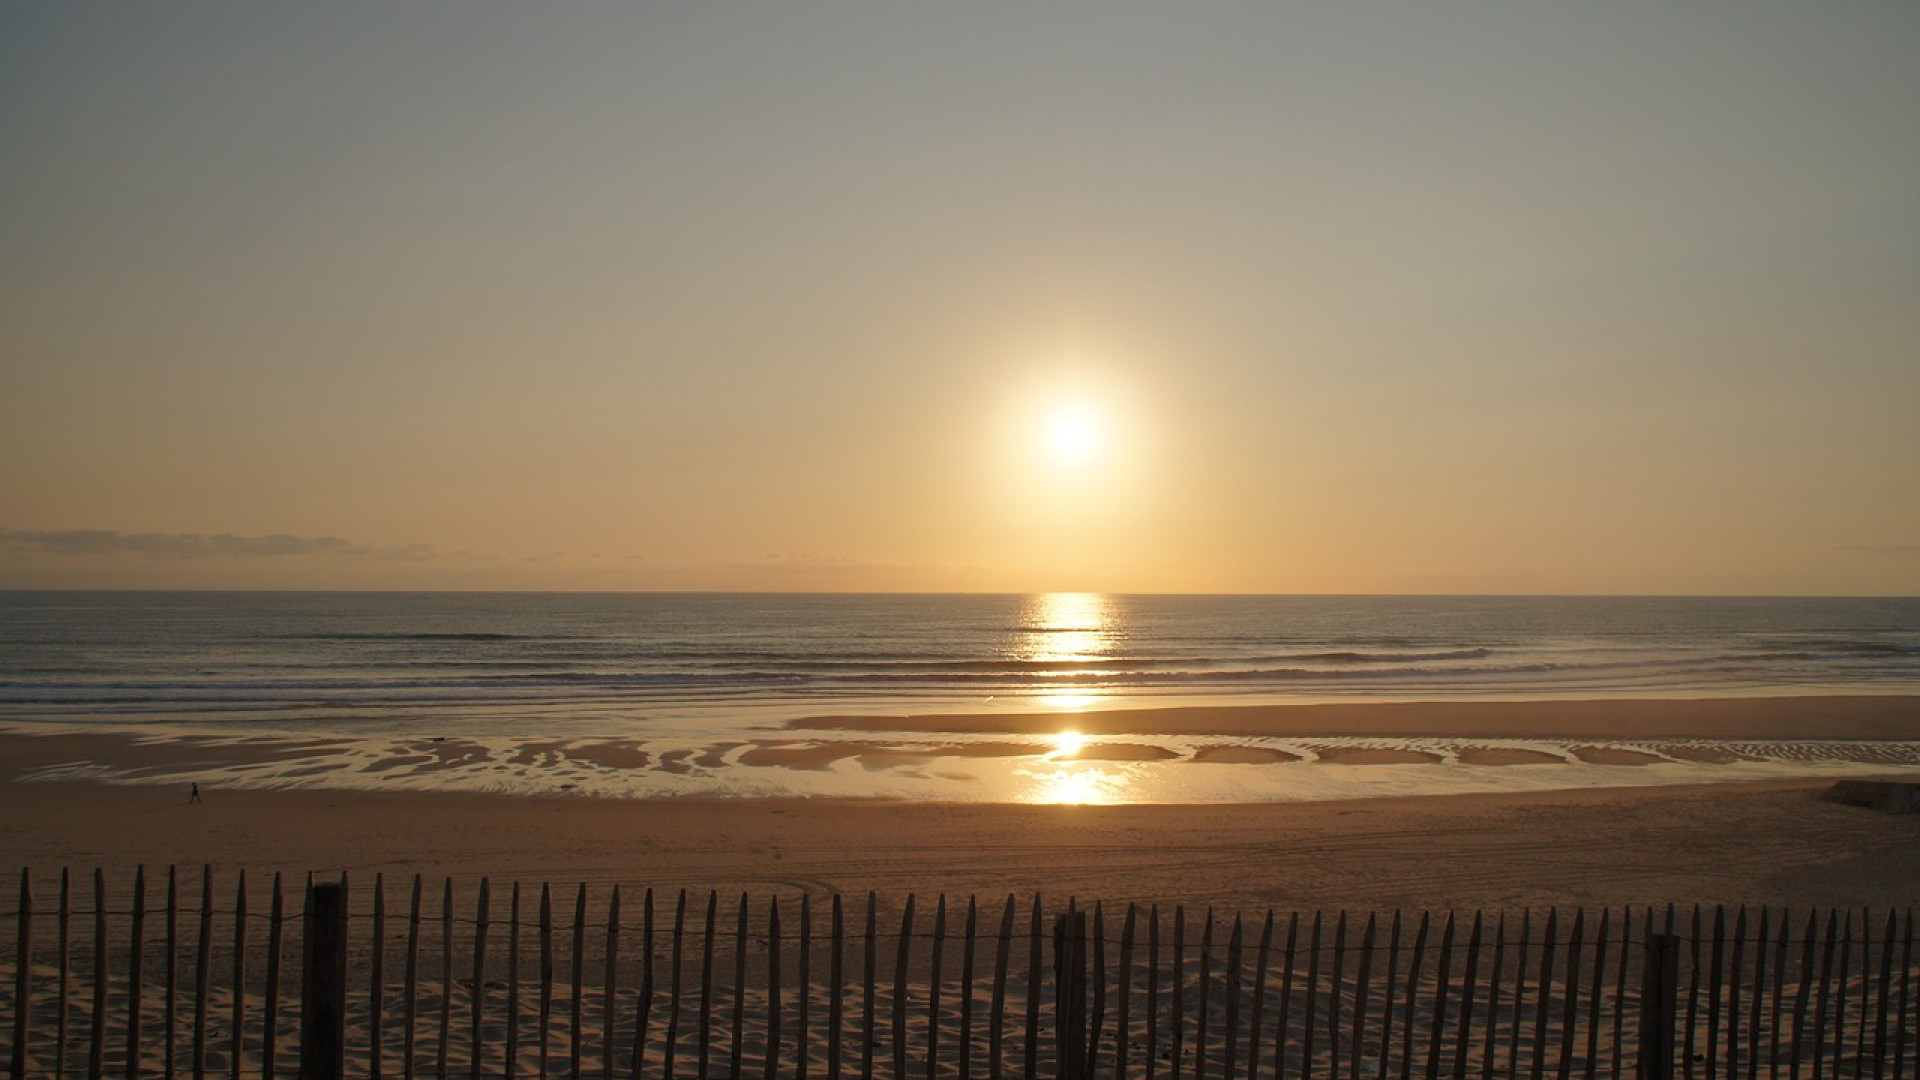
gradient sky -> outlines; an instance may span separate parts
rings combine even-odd
[[[162,587],[1762,593],[1920,593],[1920,6],[1910,2],[850,3],[20,3],[0,7],[0,587]],[[1089,445],[1072,461],[1048,445],[1062,408],[1079,408]]]

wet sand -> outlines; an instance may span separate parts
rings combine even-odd
[[[1920,697],[1904,695],[1809,695],[1747,698],[1650,698],[1408,702],[1376,701],[1317,704],[1231,705],[1125,709],[1074,713],[994,713],[824,717],[793,721],[790,728],[825,730],[1048,734],[1069,725],[1084,735],[1163,734],[1263,737],[1341,736],[1374,737],[1685,739],[1781,740],[1796,739],[1920,739]]]
[[[936,802],[1248,803],[1854,776],[1901,769],[1920,775],[1920,698],[1805,696],[1761,699],[1645,699],[1227,706],[1082,712],[826,717],[730,727],[725,733],[630,735],[587,731],[584,737],[450,731],[443,735],[231,734],[211,726],[179,730],[42,725],[0,728],[0,777],[45,782],[84,781],[221,787],[566,794],[630,798],[876,798]]]
[[[591,797],[579,793],[501,794],[433,787],[433,778],[474,758],[536,772],[563,767],[682,776],[712,771],[873,776],[1060,752],[1044,735],[1060,730],[1060,715],[815,720],[760,739],[670,749],[619,739],[519,741],[503,748],[457,738],[404,740],[356,773],[388,786],[341,788],[330,774],[300,775],[355,745],[350,739],[136,738],[123,734],[0,735],[0,865],[56,874],[61,865],[127,875],[136,864],[437,877],[634,883],[660,887],[984,895],[1031,892],[1245,907],[1452,907],[1689,902],[1910,905],[1920,883],[1920,820],[1821,802],[1835,764],[1816,753],[1826,740],[1850,740],[1845,774],[1914,778],[1913,741],[1920,736],[1920,698],[1805,698],[1746,701],[1385,704],[1168,710],[1077,714],[1074,726],[1093,737],[1067,761],[1091,768],[1165,770],[1171,792],[1190,777],[1339,775],[1360,798],[1250,803],[1163,800],[1161,805],[1054,805],[829,798]],[[1523,777],[1552,789],[1559,770],[1597,770],[1625,785],[1652,774],[1729,780],[1445,795],[1406,794],[1399,778],[1463,771]],[[187,803],[187,776],[199,776],[205,803]],[[1533,735],[1552,723],[1557,739],[1515,742],[1509,733]],[[903,742],[901,729],[938,737]]]

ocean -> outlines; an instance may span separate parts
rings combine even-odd
[[[174,736],[300,739],[395,747],[421,740],[455,740],[497,748],[539,741],[627,740],[655,763],[669,746],[705,747],[717,773],[737,764],[726,754],[794,721],[818,716],[1099,710],[1118,707],[1343,700],[1920,693],[1920,598],[1760,598],[990,595],[89,592],[0,592],[0,723],[16,730],[109,730]]]

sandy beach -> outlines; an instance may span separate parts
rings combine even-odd
[[[205,757],[190,744],[71,734],[0,739],[0,848],[9,863],[43,873],[100,865],[121,876],[137,864],[438,877],[637,883],[667,888],[988,895],[1037,891],[1121,900],[1202,902],[1232,907],[1494,907],[1663,903],[1670,900],[1811,905],[1910,904],[1920,877],[1920,821],[1820,801],[1831,780],[1781,767],[1771,779],[1722,782],[1249,804],[1092,806],[828,799],[618,799],[438,791],[206,787],[204,804],[188,804],[186,784],[160,782],[165,767]],[[1577,719],[1567,739],[1611,754],[1625,784],[1643,770],[1621,739],[1682,740],[1705,751],[1782,737],[1818,718],[1822,735],[1902,746],[1917,735],[1913,698],[1803,699],[1751,702],[1368,706],[1086,714],[1077,719],[1088,732],[1210,732],[1215,765],[1252,769],[1275,767],[1247,738],[1284,728],[1294,735],[1371,724],[1377,732],[1490,737],[1540,720],[1539,708]],[[28,779],[58,761],[139,759],[150,769],[145,784]],[[1037,718],[922,718],[943,733],[1040,731]],[[1552,770],[1567,763],[1497,746],[1479,749],[1483,768]],[[1350,749],[1325,769],[1419,768],[1391,750]],[[810,723],[897,729],[905,718]],[[859,753],[893,752],[883,743],[856,747]]]
[[[924,922],[937,899],[976,897],[990,914],[1009,896],[1044,898],[1052,911],[1073,900],[1187,915],[1223,934],[1234,913],[1318,913],[1479,912],[1503,928],[1548,910],[1697,909],[1848,912],[1911,910],[1920,876],[1920,819],[1822,800],[1836,775],[1865,776],[1914,745],[1912,699],[1800,699],[1741,703],[1621,702],[1168,711],[1080,715],[1086,758],[1096,767],[1318,771],[1360,777],[1447,772],[1542,776],[1542,789],[1291,801],[1090,805],[826,798],[602,797],[576,793],[507,794],[445,788],[325,786],[335,741],[69,733],[0,736],[0,853],[11,872],[30,871],[40,908],[53,904],[62,868],[75,870],[84,908],[91,868],[102,867],[109,912],[129,911],[136,867],[145,866],[151,891],[177,866],[190,898],[203,863],[220,898],[246,873],[258,905],[271,876],[351,876],[364,914],[378,876],[396,903],[414,878],[469,905],[488,879],[498,903],[509,883],[603,906],[619,885],[631,904],[656,896],[664,918],[679,899],[729,912],[746,895],[756,913],[840,894],[858,911],[869,890],[887,927],[918,897]],[[1058,716],[811,720],[749,743],[688,750],[672,762],[687,769],[888,771],[1047,751]],[[450,1061],[499,1054],[512,995],[528,1017],[534,993],[524,967],[518,982],[487,982],[483,1038],[469,1034],[468,1000],[429,974],[421,1008],[457,1002]],[[540,742],[540,753],[616,771],[657,767],[657,748],[596,740]],[[350,1025],[351,1060],[446,1052],[449,1043],[374,1037],[361,1008]],[[33,969],[40,1065],[54,1052],[55,1003],[68,1000],[54,964]],[[202,783],[203,802],[190,802],[188,785],[214,760],[269,769],[282,785]],[[419,756],[449,762],[524,751],[466,742],[428,746]],[[738,1026],[753,1064],[764,1033],[753,990]],[[673,1039],[656,1008],[646,1038],[653,1069]],[[1505,741],[1544,722],[1561,725],[1555,740]],[[1780,751],[1830,743],[1848,749],[1838,756]],[[541,1054],[529,1038],[516,1053],[531,1073]],[[991,1052],[976,1022],[967,1044],[977,1056]],[[1914,780],[1914,766],[1881,766],[1880,776]],[[545,1029],[557,1046],[569,1037],[564,1016]],[[599,973],[597,944],[574,967]],[[231,970],[220,932],[213,970]],[[109,1042],[118,1047],[128,1029],[111,1017]],[[1181,754],[1149,754],[1163,735]],[[1281,753],[1266,741],[1285,737],[1299,753]],[[86,1060],[78,1040],[68,1045],[70,1065]],[[909,977],[928,979],[924,952]],[[1024,983],[1008,992],[1017,1018]],[[233,1000],[215,991],[216,1016]]]
[[[1002,895],[1009,892],[1219,905],[1228,908],[1503,907],[1681,902],[1758,902],[1797,905],[1910,905],[1920,876],[1920,821],[1819,801],[1826,783],[1785,782],[1702,787],[1604,790],[1493,796],[1450,796],[1248,806],[1003,806],[810,801],[619,801],[582,798],[305,792],[213,792],[201,806],[168,789],[70,784],[0,785],[0,834],[10,862],[46,874],[101,865],[123,883],[136,864],[331,872],[552,882],[636,883],[666,889]]]

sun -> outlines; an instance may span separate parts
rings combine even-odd
[[[1123,525],[1146,510],[1145,488],[1159,464],[1152,415],[1141,410],[1141,396],[1115,378],[1048,376],[1041,372],[1008,388],[1005,408],[997,410],[981,444],[981,475],[1005,511],[1006,543],[1020,546],[1022,561],[1061,560],[1049,577],[1084,561],[1096,536],[1083,530]],[[1094,624],[1080,623],[1066,629],[1078,630]],[[1061,640],[1084,641],[1076,633]]]
[[[1081,465],[1096,459],[1104,446],[1106,434],[1101,418],[1089,407],[1080,403],[1070,403],[1056,407],[1047,417],[1044,433],[1044,440],[1047,451],[1053,460],[1064,465]]]

